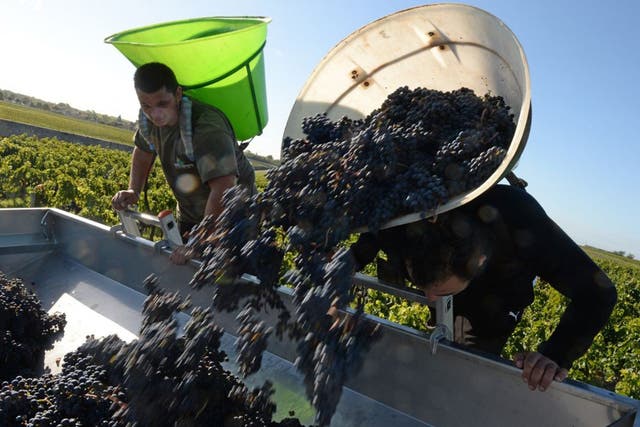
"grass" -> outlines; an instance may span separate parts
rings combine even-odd
[[[133,145],[133,133],[132,131],[79,119],[68,117],[64,115],[43,110],[0,101],[0,118],[12,121],[70,133],[128,145]]]

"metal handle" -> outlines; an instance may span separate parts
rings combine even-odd
[[[448,327],[443,324],[438,324],[430,335],[429,339],[431,350],[431,354],[434,355],[436,354],[438,345],[441,341],[448,339],[452,334]]]

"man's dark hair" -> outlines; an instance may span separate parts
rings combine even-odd
[[[134,75],[134,84],[135,88],[146,93],[152,93],[164,88],[171,93],[175,93],[178,87],[178,83],[174,73],[169,67],[164,64],[156,62],[152,62],[143,65],[138,68]]]
[[[481,255],[489,255],[488,235],[485,225],[465,214],[453,211],[439,216],[436,221],[425,220],[405,225],[394,231],[395,236],[394,240],[399,243],[397,249],[404,260],[409,278],[416,286],[427,287],[455,275],[466,280],[471,280],[480,271],[479,262]],[[398,238],[397,232],[401,233],[402,238]],[[384,229],[380,235],[384,239]]]

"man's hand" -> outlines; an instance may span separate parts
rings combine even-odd
[[[524,382],[528,383],[529,388],[533,390],[537,389],[544,392],[554,380],[560,382],[567,378],[568,374],[567,369],[561,368],[552,360],[538,352],[525,352],[514,355],[514,362],[517,367],[523,370],[522,375]]]
[[[186,245],[182,245],[175,248],[170,255],[170,260],[175,264],[179,265],[183,265],[187,263],[193,256],[192,252]]]
[[[133,205],[137,203],[139,199],[139,195],[133,190],[129,189],[130,190],[122,190],[117,192],[113,197],[111,202],[114,209],[119,211],[124,209],[131,205]]]

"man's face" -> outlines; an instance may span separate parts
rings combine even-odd
[[[428,301],[433,302],[441,297],[458,294],[464,290],[469,285],[470,281],[462,278],[454,274],[448,274],[445,279],[440,280],[430,283],[426,283],[416,280],[413,267],[410,261],[405,259],[405,266],[411,282],[423,291]],[[482,262],[487,258],[484,256]]]
[[[441,297],[458,294],[464,290],[470,284],[469,280],[463,279],[453,274],[446,279],[434,284],[431,286],[423,288],[423,291],[428,301],[433,302]]]
[[[156,92],[148,93],[135,89],[140,103],[141,108],[147,118],[157,127],[167,127],[174,126],[178,123],[179,111],[179,102],[182,96],[182,91],[179,86],[176,93],[171,93],[164,87]]]

